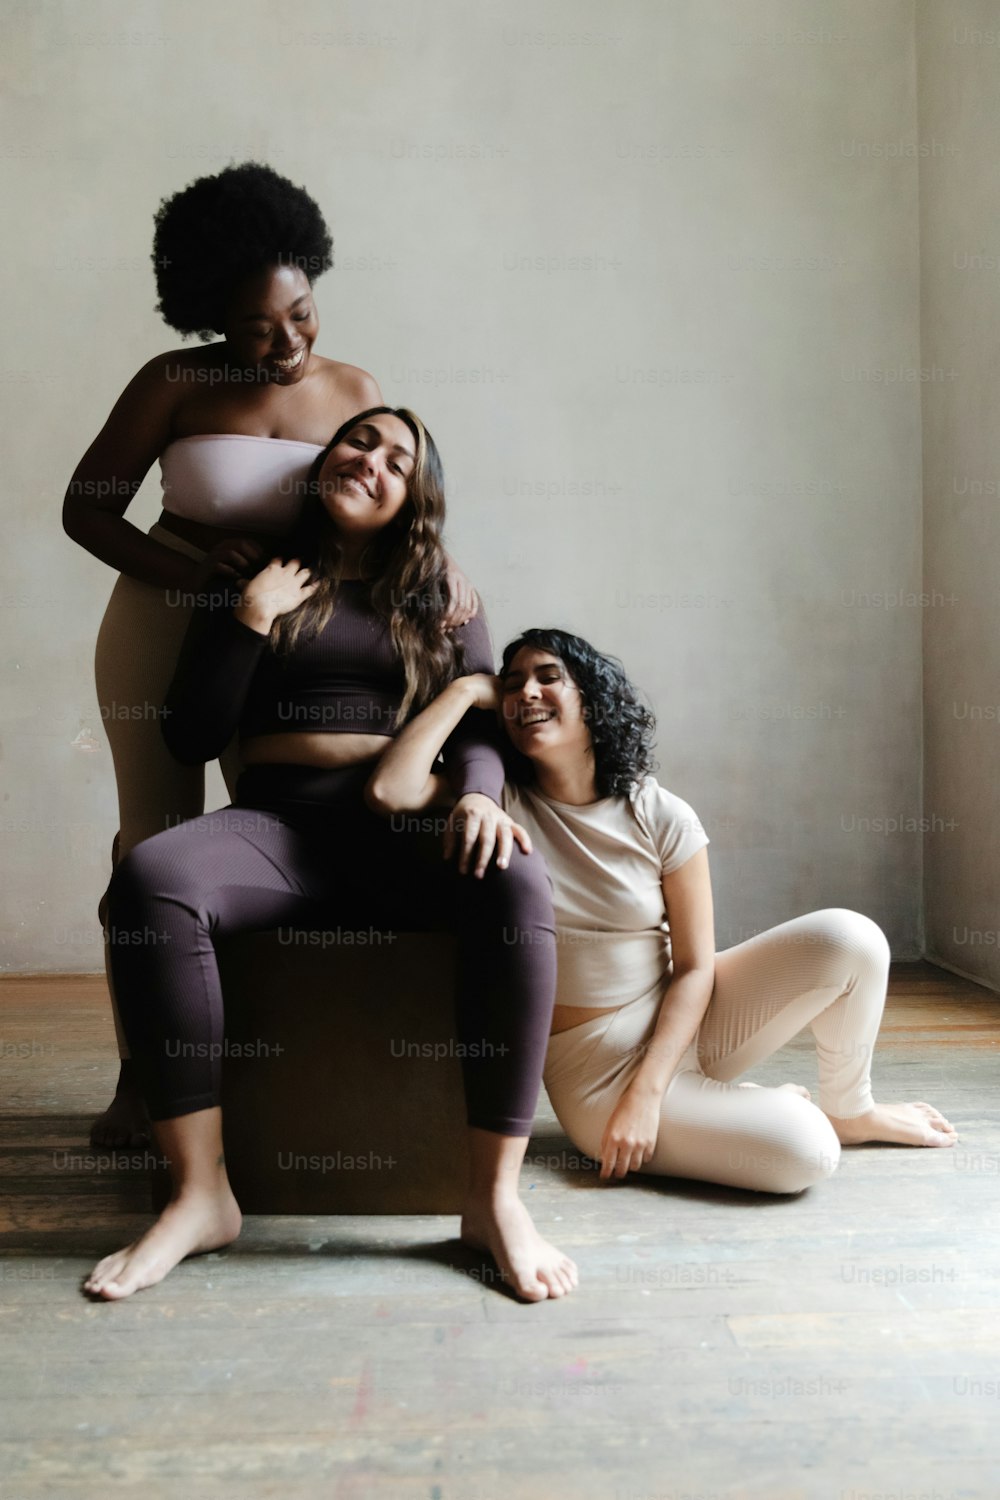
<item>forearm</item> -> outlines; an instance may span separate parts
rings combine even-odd
[[[502,802],[505,775],[503,759],[498,747],[473,728],[463,734],[463,725],[450,739],[443,752],[444,769],[454,800],[474,793],[488,798],[499,806]],[[473,711],[473,718],[491,720],[492,716],[479,709]]]
[[[696,1034],[710,1002],[714,983],[714,973],[704,969],[692,968],[672,977],[664,994],[656,1026],[631,1085],[636,1091],[662,1097],[684,1054]]]
[[[196,581],[197,564],[188,557],[152,539],[121,515],[88,507],[75,506],[68,498],[63,511],[63,525],[67,535],[99,560],[141,582],[169,589],[192,589]]]
[[[456,800],[473,792],[483,795],[500,805],[505,777],[501,746],[501,736],[494,712],[471,706],[442,748],[442,757],[451,792]],[[461,675],[494,675],[493,650],[485,615],[481,612],[455,634],[462,648]]]
[[[418,809],[440,799],[441,778],[433,774],[433,766],[446,741],[464,717],[473,701],[461,679],[456,679],[429,705],[403,728],[380,759],[366,790],[369,804],[382,813]]]
[[[234,596],[215,595],[215,610],[200,609],[192,621],[165,704],[162,732],[170,752],[183,764],[201,764],[216,758],[235,735],[251,683],[267,646],[267,635],[239,620],[233,608]]]

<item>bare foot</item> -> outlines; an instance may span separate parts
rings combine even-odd
[[[460,1239],[467,1245],[491,1253],[499,1266],[502,1279],[524,1300],[533,1301],[562,1297],[578,1285],[577,1267],[573,1261],[541,1237],[522,1202],[514,1195],[501,1200],[471,1201],[462,1217]]]
[[[959,1140],[955,1129],[935,1108],[924,1102],[877,1105],[858,1117],[844,1119],[828,1116],[842,1144],[847,1145],[869,1142],[885,1142],[894,1144],[935,1147],[951,1147]]]
[[[811,1100],[811,1092],[804,1086],[793,1083],[788,1083],[777,1086],[778,1089],[795,1093],[807,1100]],[[738,1087],[749,1088],[761,1088],[765,1087],[752,1082],[741,1082]]]
[[[242,1222],[239,1208],[227,1182],[224,1189],[214,1192],[203,1189],[190,1189],[169,1203],[155,1224],[136,1242],[100,1261],[84,1284],[84,1291],[106,1300],[119,1300],[159,1282],[185,1257],[221,1248],[237,1238]]]
[[[93,1121],[90,1133],[90,1144],[96,1148],[126,1149],[145,1148],[151,1142],[151,1129],[147,1110],[139,1089],[131,1061],[123,1058],[115,1096],[108,1108]]]

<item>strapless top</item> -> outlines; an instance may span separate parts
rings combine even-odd
[[[163,508],[170,513],[197,522],[225,529],[244,527],[253,531],[280,534],[291,528],[297,518],[304,497],[308,472],[322,446],[306,442],[241,434],[202,434],[178,439],[167,445],[160,457]]]

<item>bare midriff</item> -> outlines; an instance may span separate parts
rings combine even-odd
[[[567,1030],[600,1016],[609,1014],[620,1008],[619,1006],[599,1007],[578,1007],[562,1005],[555,1005],[553,1012],[553,1016],[550,1030],[553,1034]]]
[[[338,768],[375,761],[383,754],[390,742],[389,737],[372,734],[314,732],[279,733],[255,736],[240,744],[240,760],[245,766],[268,764],[294,764],[320,768]],[[553,1034],[561,1032],[617,1010],[619,1006],[597,1007],[581,1007],[555,1005],[550,1030]]]
[[[253,736],[240,744],[240,760],[244,765],[293,764],[319,768],[340,768],[378,760],[390,743],[389,736],[348,732],[295,731]]]

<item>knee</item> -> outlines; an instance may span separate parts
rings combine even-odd
[[[807,1100],[788,1094],[782,1101],[784,1108],[779,1130],[772,1137],[761,1158],[761,1185],[758,1190],[780,1194],[798,1193],[832,1176],[839,1163],[841,1151],[840,1142],[830,1122],[818,1107]]]
[[[161,834],[136,844],[115,866],[106,894],[107,909],[109,921],[114,922],[116,913],[143,905],[163,891],[168,864],[165,852],[160,846]]]
[[[824,1124],[829,1128],[815,1131],[808,1136],[798,1141],[785,1166],[782,1183],[775,1191],[786,1193],[798,1193],[831,1177],[839,1165],[841,1148],[839,1140],[824,1115]]]
[[[527,855],[515,846],[508,868],[501,870],[492,862],[487,877],[480,883],[488,894],[490,905],[508,918],[525,926],[554,926],[551,880],[543,857],[536,849]]]
[[[814,913],[808,918],[810,934],[837,956],[849,955],[854,963],[887,970],[891,959],[891,951],[887,938],[877,923],[862,913],[847,908],[829,908]]]
[[[152,886],[147,860],[143,858],[143,844],[139,844],[116,863],[104,898],[109,919],[113,920],[115,912],[120,910],[124,905],[131,905],[137,900],[141,901]]]

